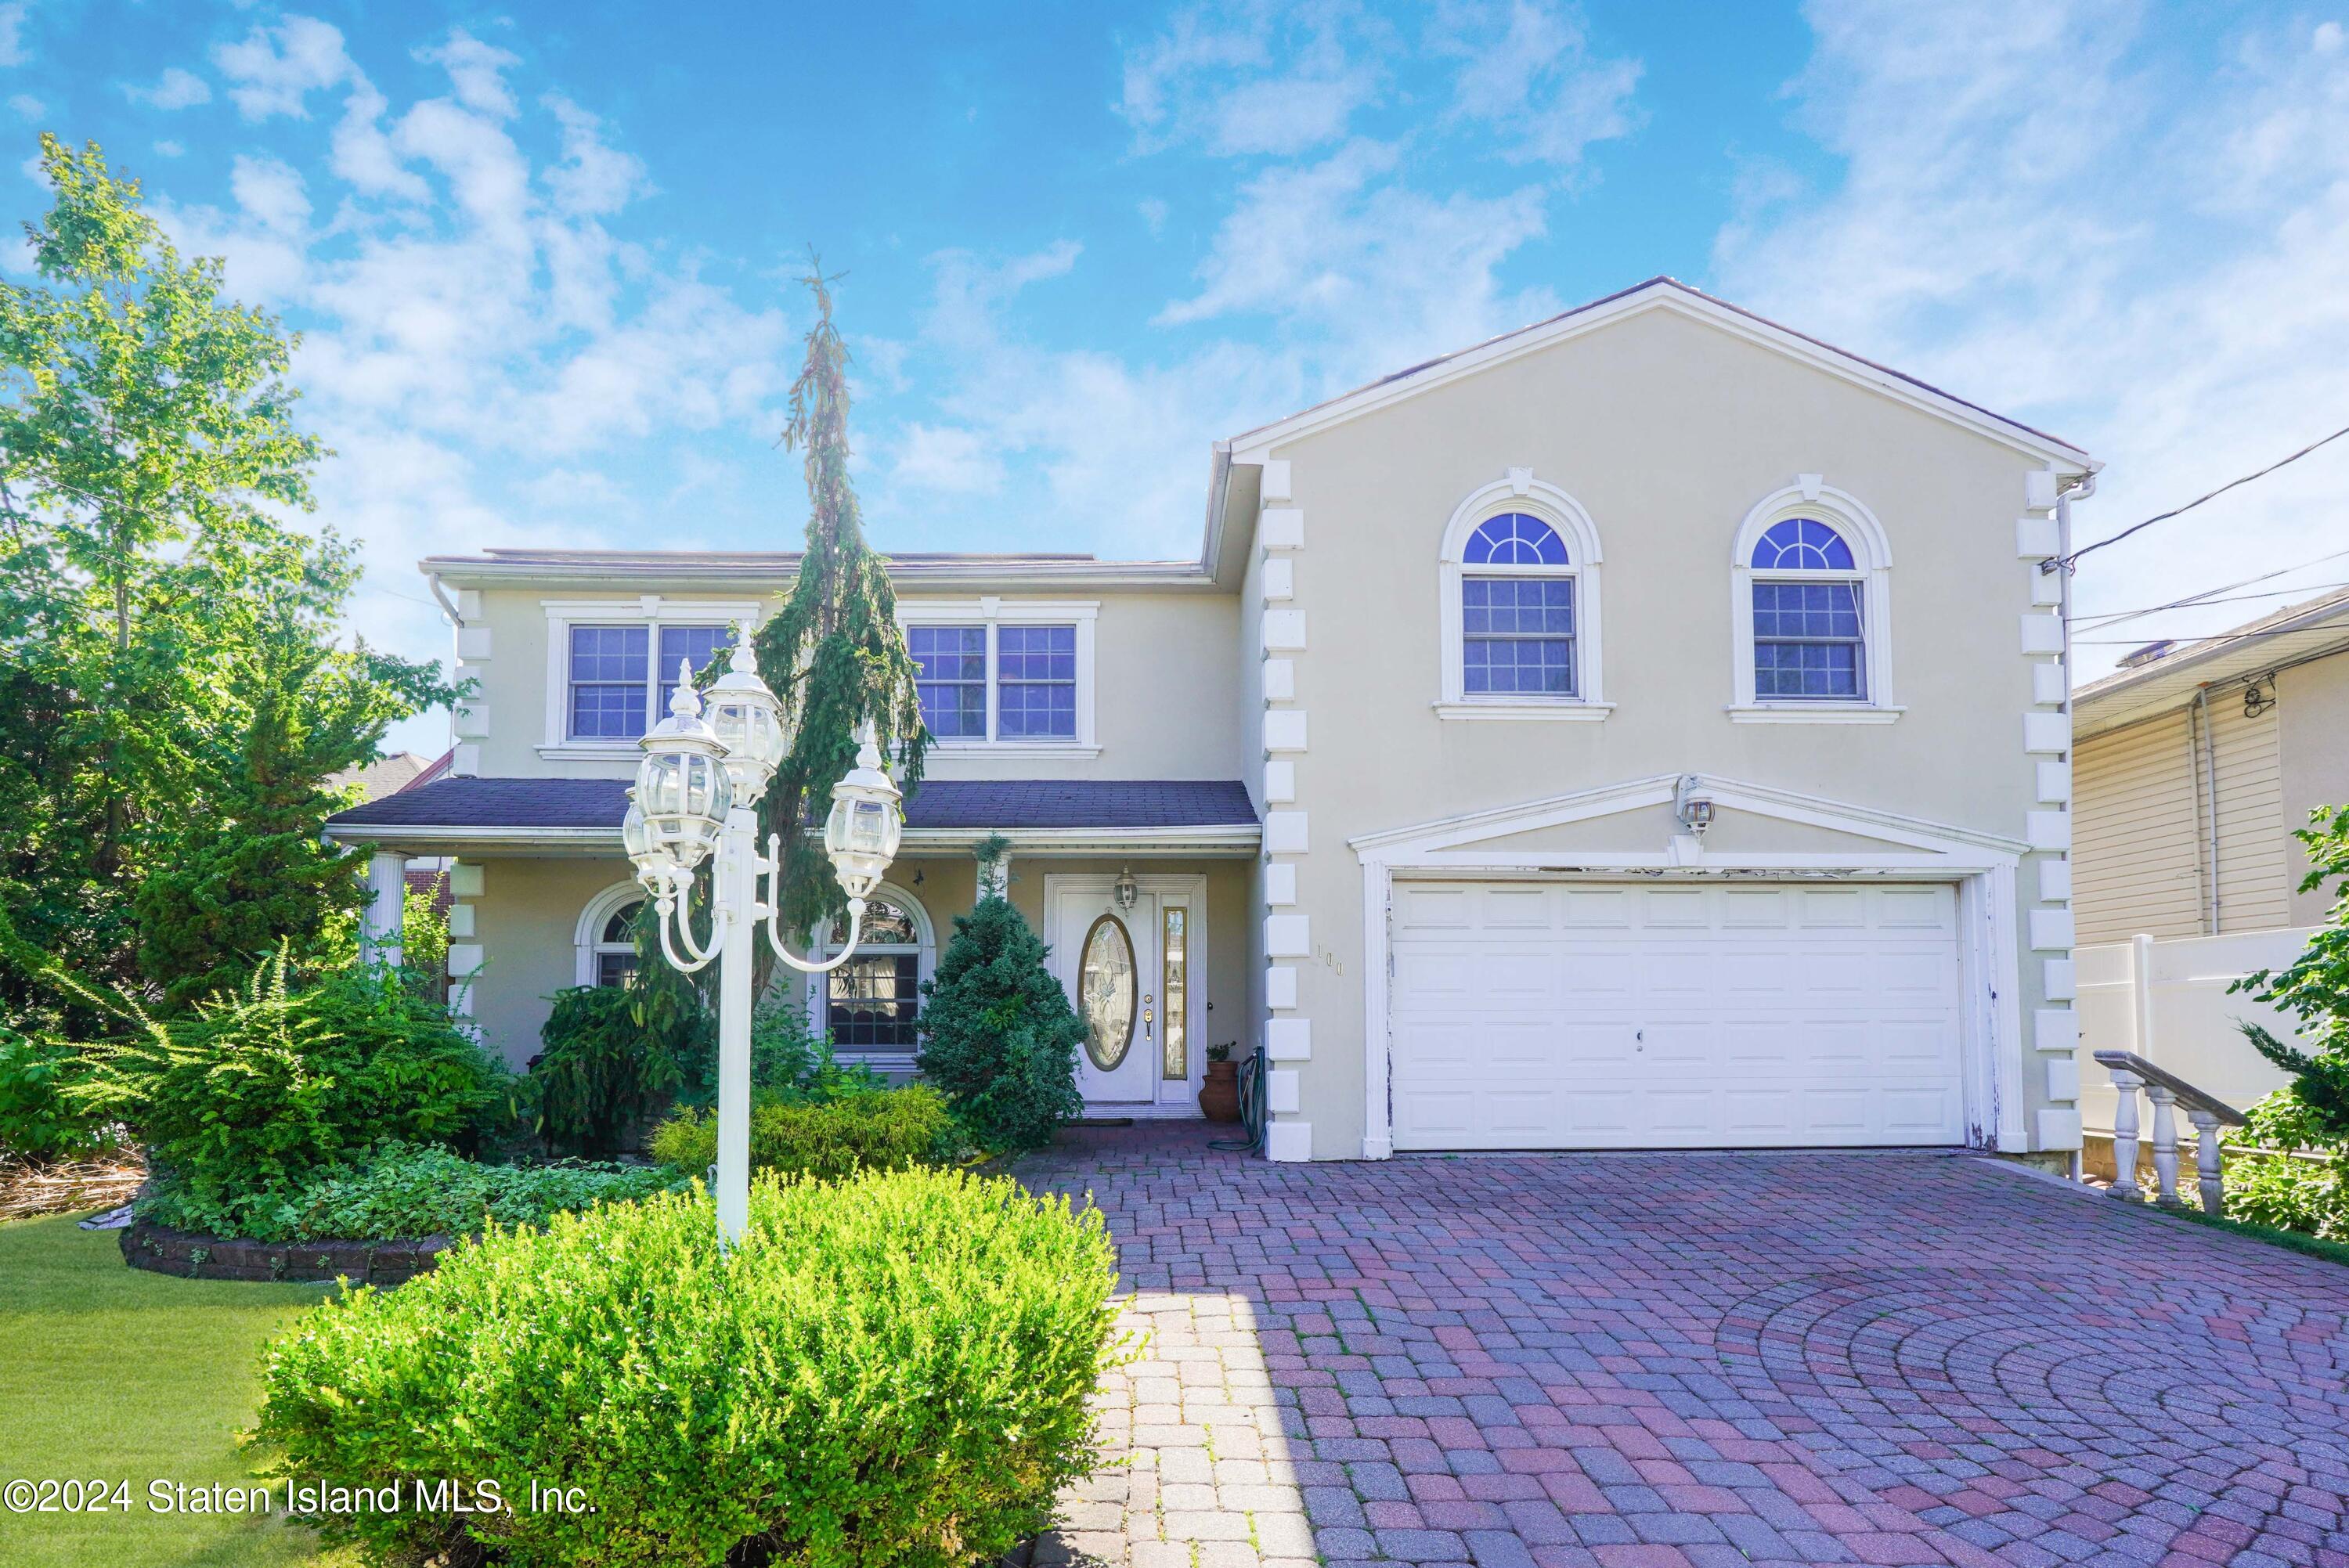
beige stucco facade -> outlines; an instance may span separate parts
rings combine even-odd
[[[1206,1023],[1195,1038],[1268,1049],[1273,1158],[1372,1159],[1391,1152],[1389,908],[1398,887],[1432,878],[1936,885],[1956,890],[1967,1141],[2021,1153],[2077,1147],[2069,1070],[2068,728],[2040,561],[2054,553],[2055,493],[2094,466],[2065,445],[1662,282],[1219,445],[1198,562],[1117,563],[1070,558],[904,557],[891,568],[907,622],[1073,622],[1081,627],[1080,734],[1063,745],[938,747],[934,780],[1240,781],[1258,820],[1187,853],[1177,832],[1127,821],[1077,834],[976,821],[911,842],[890,877],[945,941],[975,892],[968,845],[997,825],[1012,840],[1013,903],[1044,927],[1049,879],[1192,874],[1204,879]],[[634,748],[580,746],[562,735],[559,639],[569,620],[694,621],[771,611],[793,568],[787,557],[687,558],[514,552],[426,562],[458,620],[461,668],[479,688],[457,723],[459,779],[625,779]],[[476,1017],[510,1057],[528,1056],[550,991],[577,978],[580,912],[624,876],[615,832],[518,845],[483,829],[482,848],[410,836],[411,852],[456,852],[482,869],[469,938]],[[1512,508],[1552,518],[1576,542],[1578,700],[1492,704],[1459,690],[1460,530]],[[1755,700],[1744,554],[1774,517],[1832,515],[1862,552],[1867,701],[1802,705]],[[1683,815],[1692,790],[1714,812],[1702,841]]]

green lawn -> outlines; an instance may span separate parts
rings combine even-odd
[[[80,1232],[69,1217],[0,1223],[0,1481],[14,1478],[102,1478],[129,1481],[134,1508],[126,1513],[0,1515],[0,1562],[11,1568],[264,1568],[288,1563],[343,1564],[356,1560],[321,1552],[309,1533],[277,1522],[150,1512],[146,1506],[146,1483],[160,1479],[196,1486],[248,1481],[252,1470],[234,1436],[252,1421],[257,1398],[256,1363],[261,1347],[304,1306],[321,1298],[331,1286],[187,1281],[131,1270],[122,1263],[116,1233]]]

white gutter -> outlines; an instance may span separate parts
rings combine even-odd
[[[455,672],[461,656],[461,634],[464,623],[457,603],[451,600],[444,589],[441,578],[438,573],[427,572],[428,584],[435,599],[439,602],[451,627],[451,682],[455,680]],[[453,754],[457,741],[455,705],[452,700],[449,711],[448,751]]]

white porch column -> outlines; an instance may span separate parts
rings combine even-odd
[[[366,881],[370,899],[361,919],[361,954],[363,962],[398,965],[402,955],[406,872],[410,856],[403,852],[378,849],[370,859]]]

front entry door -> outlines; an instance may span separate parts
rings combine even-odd
[[[1154,1103],[1159,1088],[1160,1034],[1164,1023],[1158,956],[1159,895],[1147,890],[1139,892],[1131,909],[1120,907],[1112,893],[1070,889],[1056,892],[1054,960],[1061,980],[1088,1031],[1079,1056],[1077,1083],[1089,1109],[1129,1109]]]

